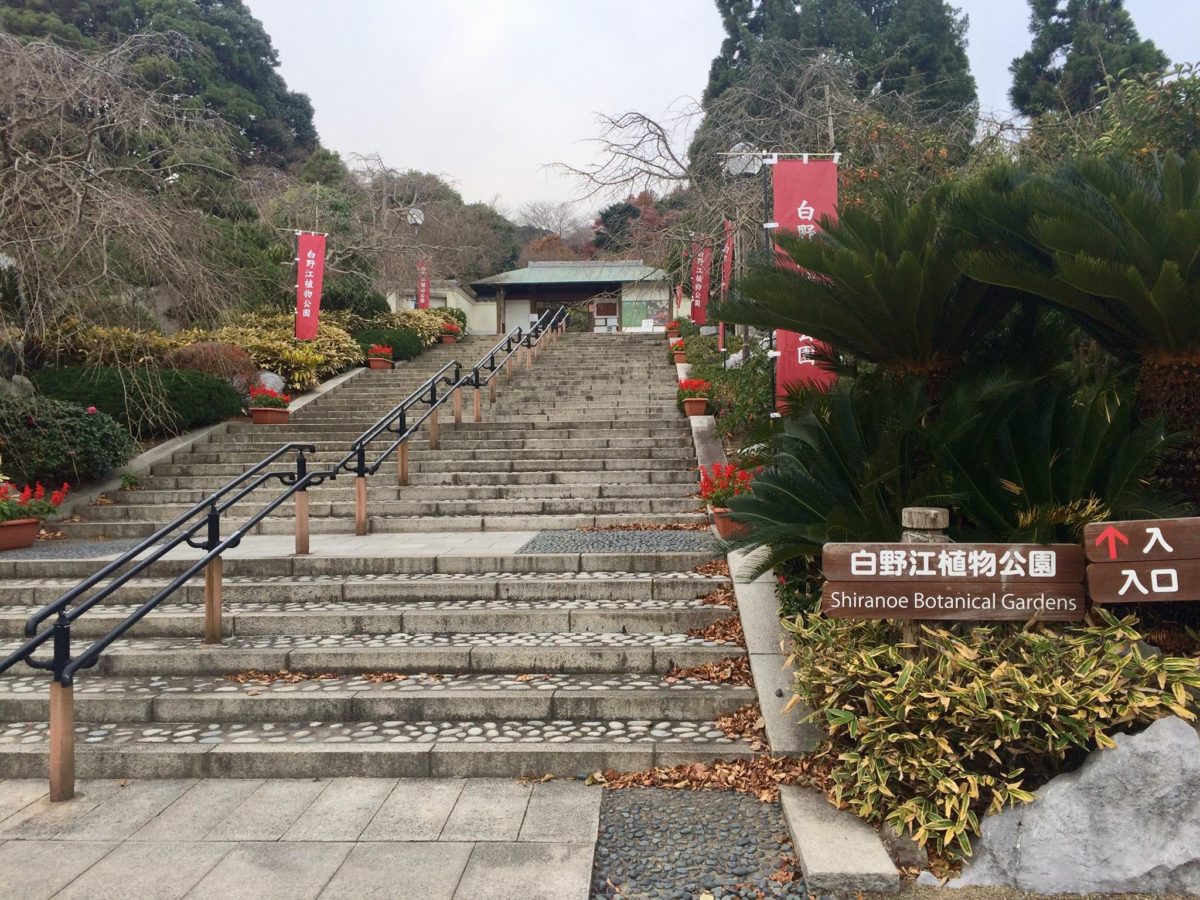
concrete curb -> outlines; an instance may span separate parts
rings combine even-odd
[[[837,810],[817,791],[795,787],[781,787],[780,800],[808,893],[899,892],[899,875],[875,829],[851,813]],[[801,723],[808,711],[799,705],[783,711],[793,695],[793,674],[786,658],[791,638],[780,622],[774,574],[770,571],[751,579],[756,553],[736,550],[727,554],[755,688],[771,753],[792,756],[814,752],[822,739],[822,731],[811,722]],[[690,417],[699,466],[728,461],[712,416]]]

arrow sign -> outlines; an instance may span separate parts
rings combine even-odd
[[[1096,546],[1101,546],[1104,542],[1108,541],[1108,552],[1110,561],[1117,559],[1117,541],[1128,546],[1129,540],[1127,536],[1112,525],[1108,525],[1098,536],[1094,542]]]

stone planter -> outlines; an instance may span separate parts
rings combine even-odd
[[[730,512],[728,508],[709,507],[714,525],[719,536],[724,540],[731,541],[741,539],[749,534],[749,526],[743,523],[734,522],[730,517]]]
[[[458,339],[457,336],[449,334],[442,334],[440,337],[442,344],[452,344],[456,343]]]
[[[250,407],[250,413],[254,424],[259,425],[264,425],[287,424],[289,420],[289,411],[285,408],[281,409],[272,407]]]
[[[393,361],[389,359],[381,357],[369,357],[367,361],[369,369],[393,369]]]
[[[31,546],[37,538],[40,528],[40,520],[35,518],[26,518],[0,522],[0,552],[8,550],[25,548]]]
[[[687,362],[686,352],[675,351],[673,352],[674,362],[677,364],[683,364]]]
[[[703,415],[707,412],[708,397],[693,397],[683,399],[682,403],[685,415],[690,417]]]

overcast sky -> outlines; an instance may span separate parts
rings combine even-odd
[[[378,152],[389,165],[444,174],[469,201],[494,201],[510,213],[529,200],[569,200],[580,193],[578,184],[544,168],[562,160],[581,166],[595,157],[588,140],[597,137],[596,113],[635,109],[657,116],[699,97],[724,34],[712,0],[337,0],[246,0],[269,33],[281,57],[281,73],[291,88],[311,96],[322,143],[346,156]],[[1027,0],[954,0],[970,17],[968,53],[983,110],[1008,111],[1009,62],[1028,48]],[[1173,61],[1200,60],[1200,0],[1126,0],[1142,36],[1152,38]]]

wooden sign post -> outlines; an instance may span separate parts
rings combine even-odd
[[[823,571],[827,580],[822,593],[822,612],[833,617],[888,619],[1026,620],[1081,621],[1087,609],[1084,581],[1084,553],[1078,545],[913,543],[829,543],[823,548]]]
[[[1200,601],[1200,518],[1185,518],[1095,523],[1084,527],[1084,547],[1088,559],[1087,578],[1090,596],[1096,604],[1112,604],[1169,601]]]

